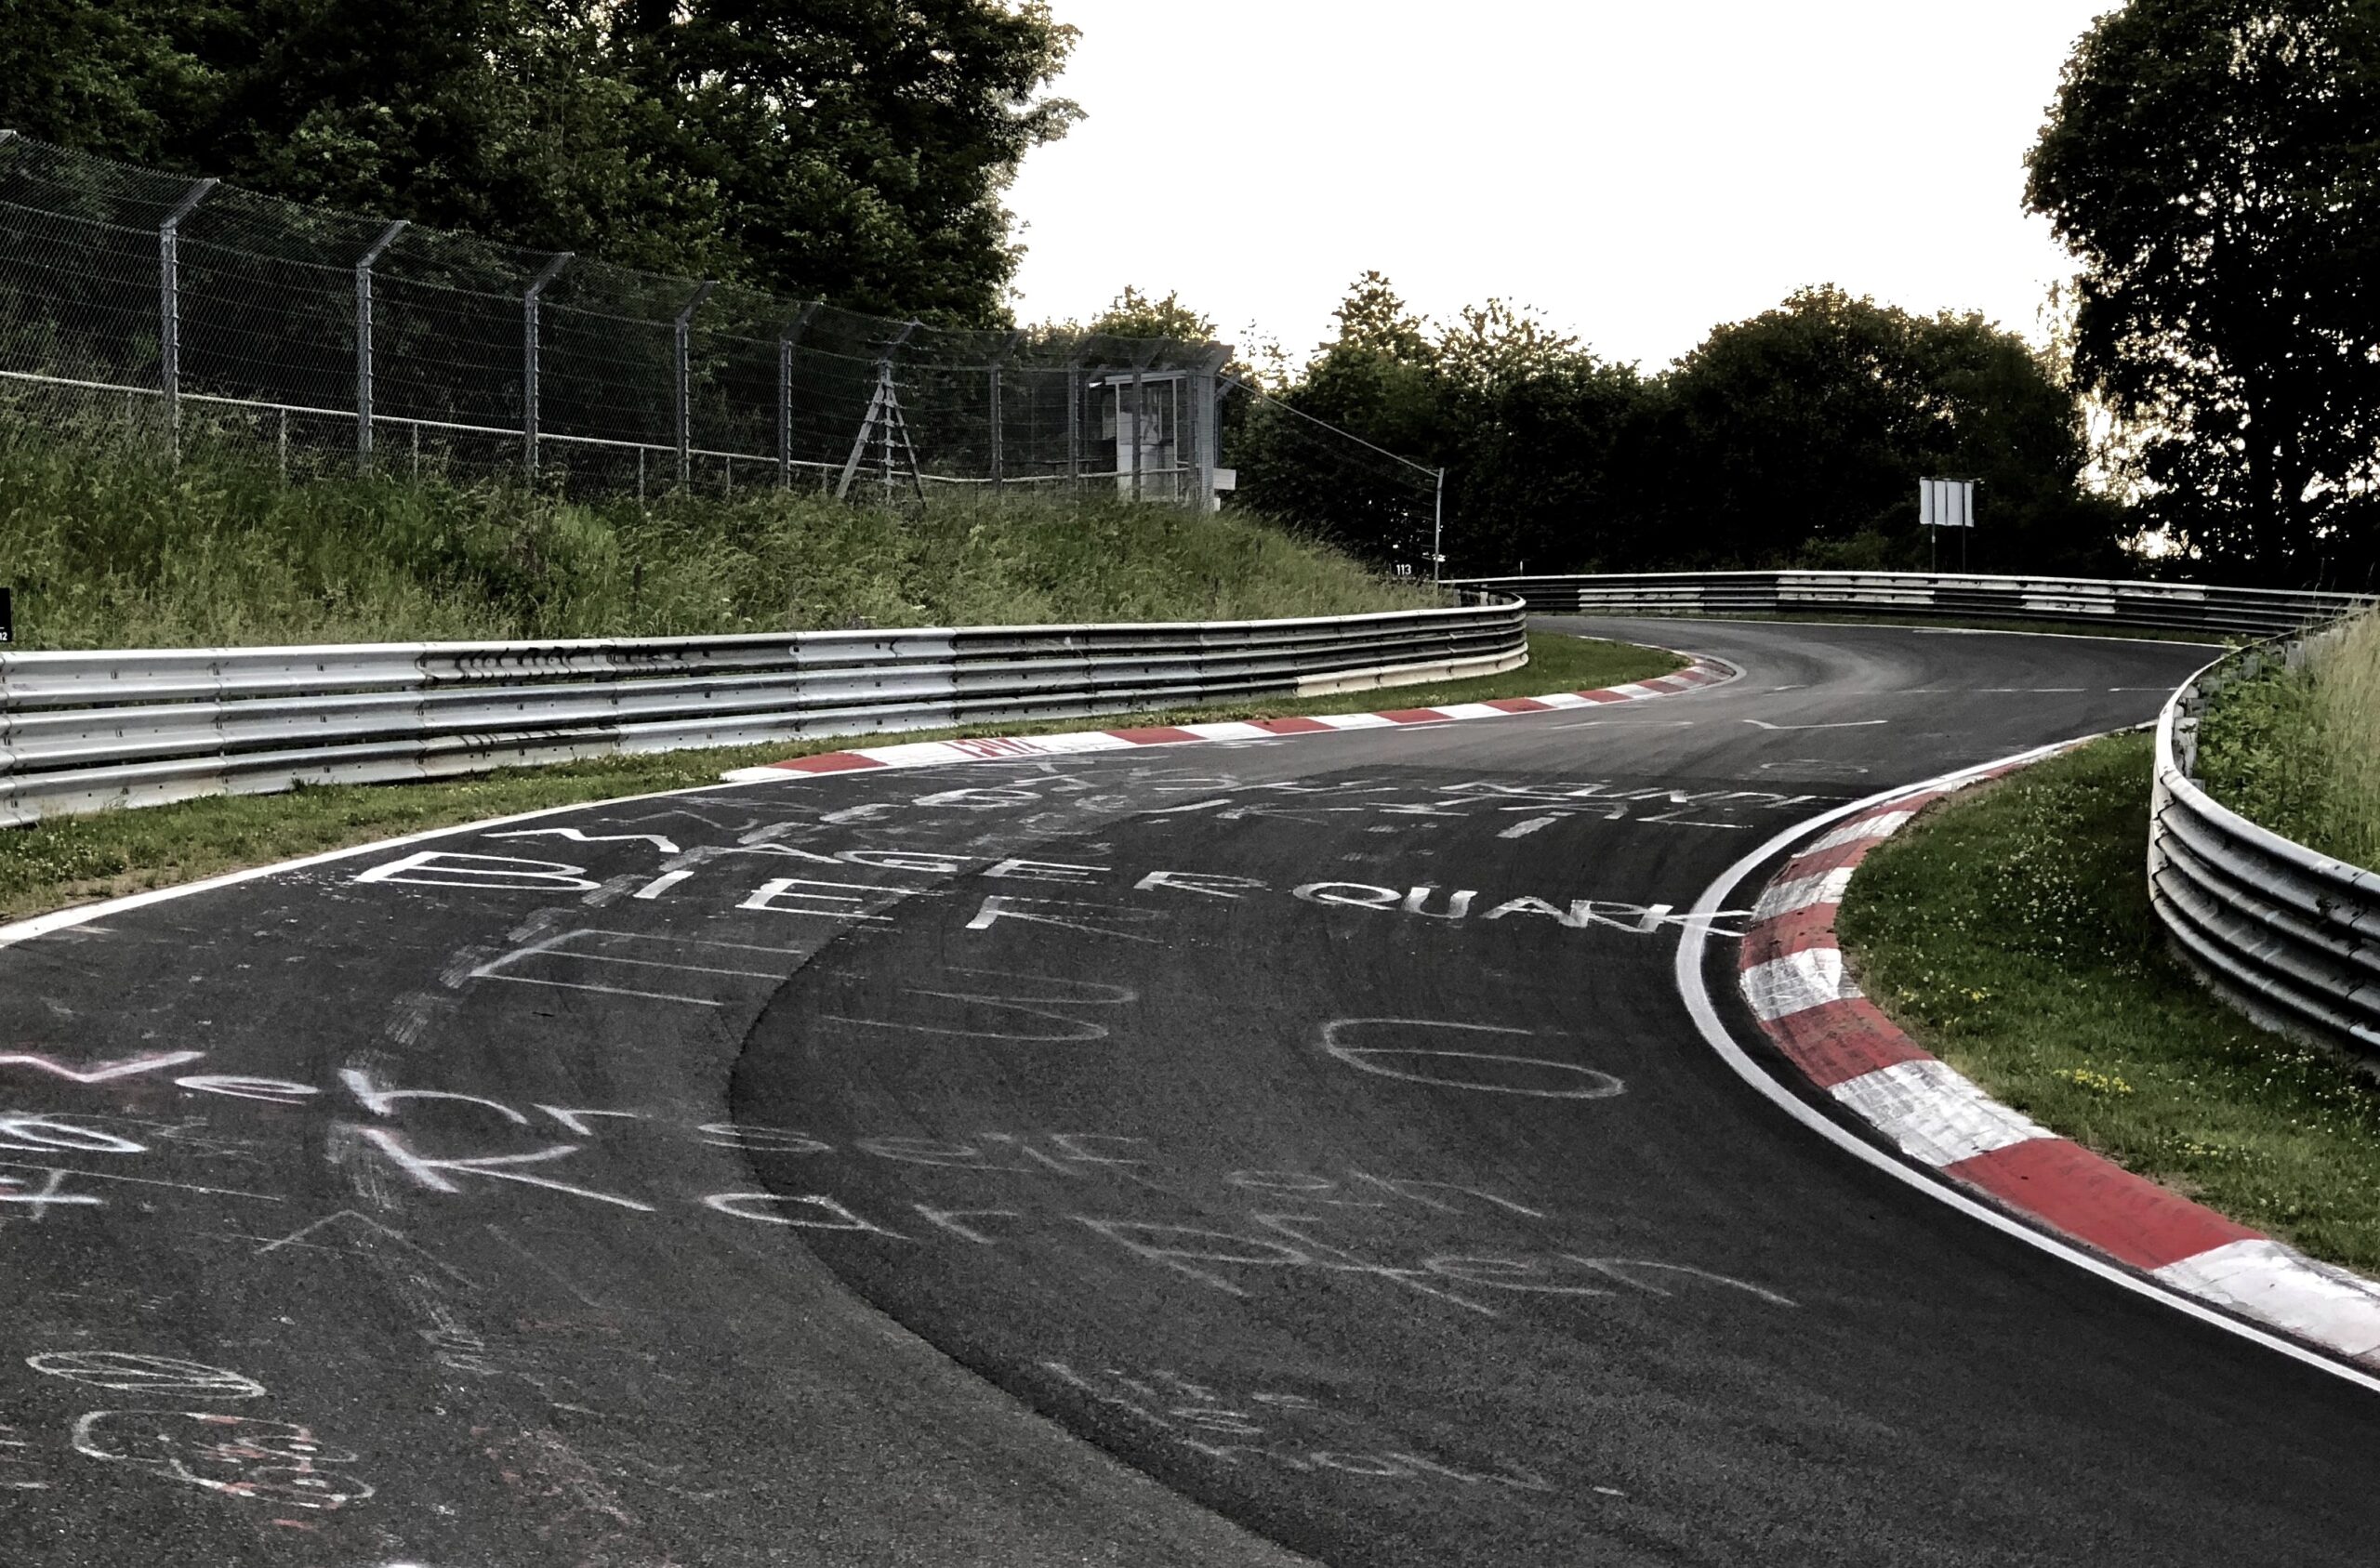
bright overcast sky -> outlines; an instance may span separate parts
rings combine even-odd
[[[1089,113],[1064,141],[1030,153],[1008,201],[1024,226],[1019,319],[1088,318],[1129,283],[1160,296],[1172,289],[1244,347],[1276,336],[1297,363],[1330,331],[1329,312],[1366,268],[1383,271],[1415,310],[1441,319],[1492,296],[1532,307],[1606,357],[1659,370],[1720,323],[1758,314],[1801,284],[1829,282],[1916,311],[1970,308],[2032,337],[2045,284],[2071,270],[2043,220],[2023,212],[2021,157],[2033,142],[2072,44],[2113,0],[1054,0],[1082,37],[1058,88]]]

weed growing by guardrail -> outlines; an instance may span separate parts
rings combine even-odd
[[[2380,615],[2367,613],[2351,619],[2335,636],[2310,645],[2303,668],[2269,667],[2217,692],[2201,720],[2196,776],[2202,787],[2223,805],[2275,833],[2351,864],[2380,868]]]
[[[1339,552],[1238,514],[1197,515],[1166,505],[1017,496],[905,515],[776,489],[655,502],[565,500],[512,484],[350,473],[287,484],[271,461],[208,453],[172,468],[127,442],[107,448],[17,442],[0,448],[0,580],[14,584],[21,648],[73,648],[713,634],[864,626],[1248,618],[1418,608],[1428,591],[1378,579]]]

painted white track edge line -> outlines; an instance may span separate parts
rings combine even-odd
[[[1726,869],[1699,896],[1682,928],[1673,972],[1677,989],[1705,1042],[1747,1084],[1798,1122],[1853,1157],[1947,1206],[2053,1256],[2143,1297],[2372,1391],[2380,1392],[2380,1377],[2217,1311],[2155,1279],[2124,1269],[2063,1239],[2032,1228],[1888,1153],[1806,1103],[1757,1063],[1728,1031],[1712,1000],[1703,972],[1712,918],[1740,882],[1766,861],[1814,829],[1906,795],[1966,781],[1995,769],[2021,765],[2096,735],[2032,749],[1866,797],[1810,818],[1779,833]]]

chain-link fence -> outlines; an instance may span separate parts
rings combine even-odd
[[[523,252],[473,237],[298,204],[220,184],[112,162],[0,130],[0,418],[29,429],[117,433],[180,453],[197,441],[253,443],[290,470],[330,463],[480,474],[509,469],[571,490],[728,493],[754,485],[797,486],[891,501],[921,501],[934,492],[1061,487],[1207,506],[1217,492],[1217,376],[1229,355],[1222,346],[1043,330],[969,332],[890,321],[723,283],[641,273],[584,257]]]

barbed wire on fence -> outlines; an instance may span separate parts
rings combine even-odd
[[[271,451],[285,471],[334,464],[475,473],[514,471],[565,489],[638,492],[777,485],[895,501],[956,491],[1092,490],[1204,506],[1216,494],[1220,346],[1054,329],[969,330],[888,320],[723,283],[648,274],[577,255],[529,253],[472,236],[299,204],[233,187],[114,162],[0,130],[0,408],[27,429],[109,430],[179,453],[192,441],[249,442]]]

